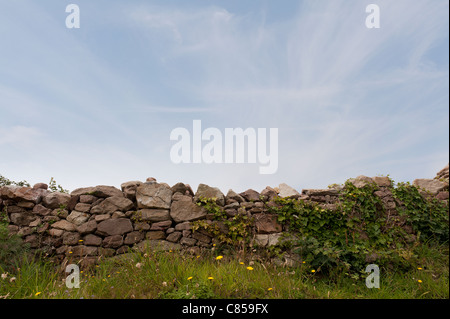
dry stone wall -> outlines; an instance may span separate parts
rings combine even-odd
[[[10,234],[19,234],[30,247],[61,260],[70,257],[94,261],[101,257],[108,257],[124,253],[133,247],[144,249],[149,247],[167,250],[173,250],[185,248],[196,251],[212,247],[216,240],[210,234],[200,231],[192,232],[192,222],[203,219],[212,222],[205,208],[195,204],[202,197],[215,198],[218,205],[223,207],[227,217],[231,218],[237,214],[246,214],[253,217],[254,222],[252,232],[253,243],[263,247],[277,244],[282,234],[286,230],[268,210],[275,197],[293,197],[317,203],[324,208],[334,210],[339,200],[342,187],[338,185],[327,189],[304,189],[301,193],[286,184],[282,184],[275,188],[267,187],[260,192],[251,189],[239,194],[231,190],[225,195],[218,189],[201,183],[195,194],[189,185],[178,183],[171,187],[164,183],[159,183],[153,178],[148,178],[146,182],[134,181],[123,183],[121,189],[111,186],[97,186],[76,189],[69,194],[48,191],[48,185],[40,183],[31,187],[5,186],[0,188],[0,209],[7,214]],[[412,183],[421,188],[424,196],[433,196],[448,203],[448,165],[433,179],[417,179]],[[386,211],[396,209],[396,202],[391,193],[391,181],[386,177],[373,177],[359,176],[350,180],[356,187],[363,187],[368,183],[375,183],[378,187],[375,195],[379,196]]]

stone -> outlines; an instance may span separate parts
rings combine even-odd
[[[17,204],[17,206],[28,209],[34,208],[33,207],[36,205],[32,202],[24,201],[19,201]]]
[[[372,177],[372,179],[375,183],[377,186],[382,187],[391,187],[392,185],[392,183],[388,176],[376,176],[374,177]]]
[[[67,210],[65,209],[57,208],[59,209],[56,209],[52,210],[51,215],[54,216],[58,217],[59,218],[67,218],[69,214]]]
[[[157,222],[170,220],[170,214],[168,209],[143,209],[137,212],[140,213],[140,219],[144,221]]]
[[[145,183],[137,187],[136,192],[136,199],[138,208],[146,208],[165,209],[169,209],[171,204],[172,196],[172,190],[164,185],[155,183],[149,184]]]
[[[263,247],[267,246],[269,238],[269,235],[267,234],[256,234],[254,239],[253,243],[259,246]]]
[[[439,171],[436,176],[435,179],[449,181],[449,164],[447,164],[444,168]]]
[[[177,193],[181,193],[183,195],[194,196],[194,194],[192,190],[189,186],[185,184],[180,182],[171,187],[173,194]]]
[[[282,226],[278,223],[277,218],[275,215],[263,214],[259,214],[255,215],[255,226],[258,234],[262,234],[277,233],[282,231]]]
[[[114,256],[114,255],[116,252],[117,251],[111,248],[108,248],[98,247],[98,252],[99,256],[106,257],[106,258]]]
[[[91,220],[87,222],[80,225],[76,228],[78,232],[82,235],[90,234],[95,232],[97,228],[97,223],[95,220]]]
[[[56,222],[51,225],[52,228],[61,229],[67,231],[76,231],[76,225],[66,220],[61,220]]]
[[[260,201],[260,194],[256,191],[252,189],[251,189],[246,190],[246,191],[239,194],[241,196],[247,201],[252,202]]]
[[[101,214],[99,215],[95,215],[94,218],[96,222],[100,222],[111,218],[110,214]]]
[[[180,244],[188,246],[194,246],[197,242],[197,240],[193,238],[182,237],[180,241]]]
[[[27,236],[33,233],[33,228],[31,227],[20,227],[17,233],[17,235],[21,236],[22,237]]]
[[[192,202],[192,198],[190,196],[180,195],[177,200],[173,202],[170,211],[170,217],[177,223],[188,221],[193,221],[205,218],[207,213],[204,207],[199,206]]]
[[[363,175],[357,176],[359,177],[349,179],[348,181],[353,184],[356,188],[362,188],[367,185],[375,184],[374,180],[371,178]]]
[[[167,236],[166,240],[170,242],[174,242],[174,243],[179,241],[182,236],[182,234],[183,233],[179,232],[176,231],[171,233]]]
[[[72,211],[67,217],[66,220],[78,226],[84,223],[89,219],[90,215],[88,214],[76,211]]]
[[[207,244],[211,242],[211,237],[208,236],[197,231],[192,233],[192,238],[196,239],[200,242],[207,243]]]
[[[438,193],[436,197],[437,199],[442,200],[449,200],[449,192],[447,191],[442,191]]]
[[[186,230],[190,230],[192,229],[192,225],[191,222],[184,222],[180,223],[175,226],[175,230],[179,231]]]
[[[150,230],[166,230],[172,225],[172,221],[170,220],[166,220],[168,221],[163,221],[154,223],[152,224]]]
[[[51,209],[47,208],[40,204],[38,204],[33,207],[33,213],[41,216],[45,216],[49,215],[52,211]]]
[[[55,209],[57,209],[61,207],[67,207],[68,204],[72,197],[68,194],[57,192],[53,192],[43,197],[43,205],[48,208]]]
[[[413,181],[413,185],[419,188],[431,193],[432,195],[436,195],[443,190],[448,187],[448,183],[443,182],[435,179],[416,179]]]
[[[296,198],[300,197],[300,193],[296,190],[290,186],[284,183],[283,183],[278,186],[279,193],[278,194],[279,197],[283,198],[294,197],[292,198],[298,197]]]
[[[124,213],[120,211],[116,211],[112,214],[111,218],[113,219],[124,218],[126,217],[125,213]]]
[[[124,242],[125,245],[131,245],[136,243],[139,242],[144,239],[144,235],[142,232],[136,231],[134,231],[127,234],[125,239]]]
[[[14,213],[10,214],[10,219],[11,223],[12,223],[19,226],[27,226],[37,218],[35,215],[30,212],[25,212]]]
[[[37,217],[35,217],[36,219],[29,223],[29,226],[32,227],[38,227],[41,223],[42,222],[41,218]]]
[[[63,235],[65,231],[61,229],[59,229],[53,228],[49,230],[49,234],[54,237],[59,237]]]
[[[146,233],[146,239],[153,240],[161,239],[165,239],[166,237],[165,232],[163,231],[150,231]]]
[[[76,189],[70,193],[72,194],[70,195],[91,195],[96,197],[105,198],[111,197],[114,196],[123,196],[123,194],[120,190],[115,187],[112,186],[98,185],[99,186],[80,188]]]
[[[97,233],[104,236],[107,236],[122,235],[129,232],[133,231],[133,228],[130,220],[128,219],[108,219],[99,223],[97,227]]]
[[[29,244],[29,247],[32,248],[37,248],[39,244],[39,239],[37,235],[33,234],[26,237],[23,242],[26,244]]]
[[[79,202],[85,204],[93,204],[98,198],[92,195],[80,195],[79,198]]]
[[[142,182],[138,181],[128,181],[130,182],[122,183],[121,186],[122,192],[124,193],[125,197],[133,201],[135,200],[136,196],[136,190],[138,186],[142,185]]]
[[[233,191],[234,190],[229,189],[229,190],[226,196],[226,202],[229,203],[235,202],[240,203],[245,201],[245,199],[240,195]]]
[[[85,256],[96,256],[98,252],[98,248],[93,246],[78,245],[71,248],[70,251],[73,253],[69,254],[68,255],[69,251],[65,254],[68,256],[84,257]]]
[[[303,189],[302,191],[302,195],[313,196],[326,196],[328,195],[333,196],[337,196],[339,195],[339,191],[335,189]]]
[[[102,242],[102,238],[98,236],[91,234],[89,234],[85,236],[83,240],[83,243],[88,246],[100,246]]]
[[[88,213],[90,211],[91,207],[91,205],[86,203],[77,203],[74,208],[74,210],[84,213]]]
[[[65,232],[63,235],[63,244],[66,245],[77,245],[79,242],[80,238],[81,238],[79,233],[77,232]]]
[[[104,238],[102,242],[102,246],[106,248],[117,248],[123,245],[123,237],[120,235],[112,235]]]
[[[94,207],[91,208],[91,213],[94,214],[102,214],[113,213],[116,211],[120,211],[124,212],[130,210],[134,205],[132,201],[122,196],[112,196],[107,198],[98,205]]]
[[[197,191],[195,194],[194,198],[194,202],[196,202],[201,198],[215,198],[218,205],[223,206],[225,205],[225,197],[223,193],[221,192],[219,188],[215,187],[211,187],[205,184],[199,184]]]
[[[174,243],[164,240],[146,240],[137,244],[137,248],[142,252],[145,252],[149,250],[158,251],[180,250],[182,247],[180,244]]]
[[[268,247],[275,246],[280,243],[280,240],[283,234],[284,233],[273,233],[268,235],[268,243],[267,245]]]
[[[48,185],[44,183],[37,183],[31,188],[36,189],[41,189],[46,190],[48,189]]]
[[[138,231],[146,231],[150,230],[150,225],[146,222],[135,222],[134,225],[134,229]]]
[[[261,194],[263,201],[270,201],[277,197],[278,197],[278,193],[272,188],[268,186],[261,192]]]
[[[22,201],[26,201],[31,202],[35,204],[39,204],[42,200],[44,196],[45,196],[49,193],[47,190],[39,189],[35,189],[28,187],[10,185],[6,186],[0,187],[0,199],[9,199],[17,201],[15,202]]]
[[[66,207],[64,207],[70,211],[75,210],[75,207],[79,201],[79,197],[81,196],[75,195],[70,195],[71,197]]]

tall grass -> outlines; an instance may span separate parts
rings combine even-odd
[[[380,289],[368,289],[365,284],[365,276],[352,276],[339,269],[325,275],[306,264],[301,263],[295,267],[281,267],[250,253],[246,255],[220,255],[216,252],[199,255],[191,255],[178,252],[132,252],[102,261],[96,266],[81,268],[80,279],[80,288],[67,288],[65,284],[66,273],[57,265],[48,260],[24,258],[18,263],[14,272],[8,272],[6,279],[0,279],[0,296],[8,298],[171,298],[179,299],[186,298],[236,298],[240,299],[255,298],[281,298],[285,299],[304,298],[381,298],[386,299],[449,298],[448,261],[448,245],[425,244],[417,247],[415,251],[420,262],[414,269],[407,272],[401,272],[394,269],[380,269]],[[4,269],[0,268],[0,273],[5,273]]]

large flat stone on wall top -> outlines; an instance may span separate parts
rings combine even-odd
[[[413,181],[413,185],[418,187],[424,190],[429,192],[434,195],[438,194],[441,191],[448,187],[448,183],[443,182],[435,179],[417,179]]]
[[[284,183],[280,184],[279,183],[278,189],[279,191],[278,196],[283,198],[292,197],[299,197],[300,195],[300,193],[296,190],[290,186]]]
[[[136,192],[136,199],[138,208],[148,208],[165,209],[169,209],[170,207],[172,196],[172,190],[168,187],[166,185],[154,183],[145,183],[137,187]]]
[[[71,196],[68,194],[58,192],[54,192],[47,195],[43,198],[43,205],[48,208],[55,209],[59,208],[63,206],[66,207],[71,199]]]
[[[24,201],[31,202],[35,204],[40,203],[43,197],[47,195],[49,191],[42,189],[35,189],[28,187],[17,186],[13,185],[6,186],[0,187],[0,198],[5,199],[11,199],[17,201]]]
[[[216,187],[212,187],[205,184],[199,184],[197,191],[195,194],[194,198],[194,202],[197,202],[201,197],[208,198],[216,198],[216,203],[221,206],[225,206],[225,198],[224,194],[220,191],[220,189]]]
[[[70,195],[92,195],[98,197],[105,198],[113,196],[124,196],[121,190],[120,190],[113,186],[99,185],[98,186],[81,188],[76,189],[70,193],[72,194]]]

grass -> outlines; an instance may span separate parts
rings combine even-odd
[[[301,263],[295,267],[285,267],[277,266],[252,252],[244,254],[217,252],[206,252],[201,255],[192,255],[176,251],[172,252],[132,252],[102,261],[96,266],[80,269],[80,288],[67,288],[65,284],[66,274],[60,265],[55,264],[48,260],[25,257],[17,261],[17,265],[8,273],[0,267],[0,274],[6,274],[6,278],[0,280],[0,298],[73,298],[77,299],[106,298],[137,298],[190,299],[231,298],[242,299],[257,298],[268,299],[272,298],[293,299],[303,298],[312,299],[320,298],[341,299],[408,299],[449,298],[448,244],[442,245],[425,243],[415,248],[418,264],[408,271],[397,271],[393,269],[380,268],[380,289],[368,289],[365,284],[366,274],[347,274],[341,269],[335,269],[327,274],[311,268],[307,263]]]

